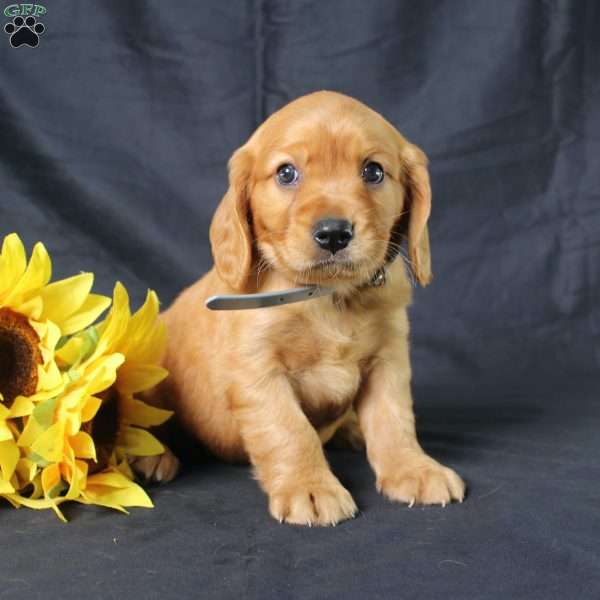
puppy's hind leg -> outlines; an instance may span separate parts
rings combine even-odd
[[[165,446],[165,452],[161,455],[138,457],[130,457],[130,464],[135,473],[146,481],[151,482],[167,483],[173,480],[177,475],[180,469],[180,461],[170,449]]]
[[[136,475],[147,482],[153,482],[166,483],[174,479],[180,471],[181,465],[180,460],[165,442],[173,442],[178,436],[178,424],[175,414],[169,420],[157,427],[151,427],[151,433],[161,441],[165,449],[164,453],[151,456],[128,456],[129,463]],[[141,394],[140,398],[147,404],[156,408],[165,409],[171,409],[169,390],[164,381],[156,387]],[[175,446],[178,452],[180,450]]]

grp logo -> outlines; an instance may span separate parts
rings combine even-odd
[[[47,9],[42,4],[35,4],[23,3],[21,4],[12,4],[5,7],[4,14],[7,17],[12,17],[12,21],[5,23],[4,30],[9,36],[9,40],[12,47],[16,48],[20,46],[37,47],[39,43],[39,36],[43,34],[45,30],[45,26],[37,18],[47,13]]]

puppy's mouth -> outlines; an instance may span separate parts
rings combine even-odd
[[[347,270],[351,271],[356,269],[357,267],[355,262],[350,260],[341,258],[337,258],[334,256],[329,258],[313,262],[309,267],[311,269],[334,269]]]
[[[303,248],[292,248],[288,251],[269,245],[265,245],[260,248],[265,258],[262,268],[268,266],[285,274],[296,285],[316,285],[330,287],[336,287],[336,283],[342,286],[359,286],[370,280],[384,262],[385,256],[379,256],[376,247],[374,252],[366,252],[373,248],[365,248],[363,252],[354,252],[352,256],[349,251],[343,250],[333,254],[305,252]]]
[[[353,261],[346,258],[332,256],[328,258],[322,259],[309,263],[303,268],[299,270],[299,279],[307,284],[318,284],[331,283],[337,281],[348,283],[360,280],[365,277],[366,266],[363,262]]]

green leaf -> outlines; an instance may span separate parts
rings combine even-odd
[[[59,350],[70,340],[72,336],[70,335],[66,335],[60,337],[55,347],[55,351]]]
[[[42,468],[48,466],[50,463],[34,452],[30,452],[28,456],[28,458],[37,464]]]
[[[48,429],[53,424],[54,418],[54,413],[56,406],[58,396],[54,397],[41,402],[35,407],[32,413],[33,416],[36,420],[44,429]]]
[[[53,498],[55,498],[68,488],[67,484],[62,480],[60,480],[54,487],[50,489],[48,493],[48,497]]]
[[[99,337],[96,327],[92,325],[85,330],[83,334],[84,344],[82,350],[82,355],[80,361],[86,360],[94,351],[98,343]]]
[[[77,381],[81,378],[81,374],[77,371],[75,367],[71,367],[67,372],[67,376],[68,376],[71,383],[73,383]]]

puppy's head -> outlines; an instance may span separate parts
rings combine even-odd
[[[360,285],[368,281],[387,260],[398,253],[403,239],[407,239],[410,264],[418,281],[425,286],[431,278],[427,223],[431,206],[431,191],[424,153],[409,142],[380,115],[354,99],[333,92],[316,92],[292,102],[265,121],[245,145],[235,152],[229,163],[230,187],[217,210],[211,225],[210,235],[215,264],[220,277],[236,290],[244,291],[256,260],[260,260],[298,284],[320,284],[335,286],[337,282]]]

